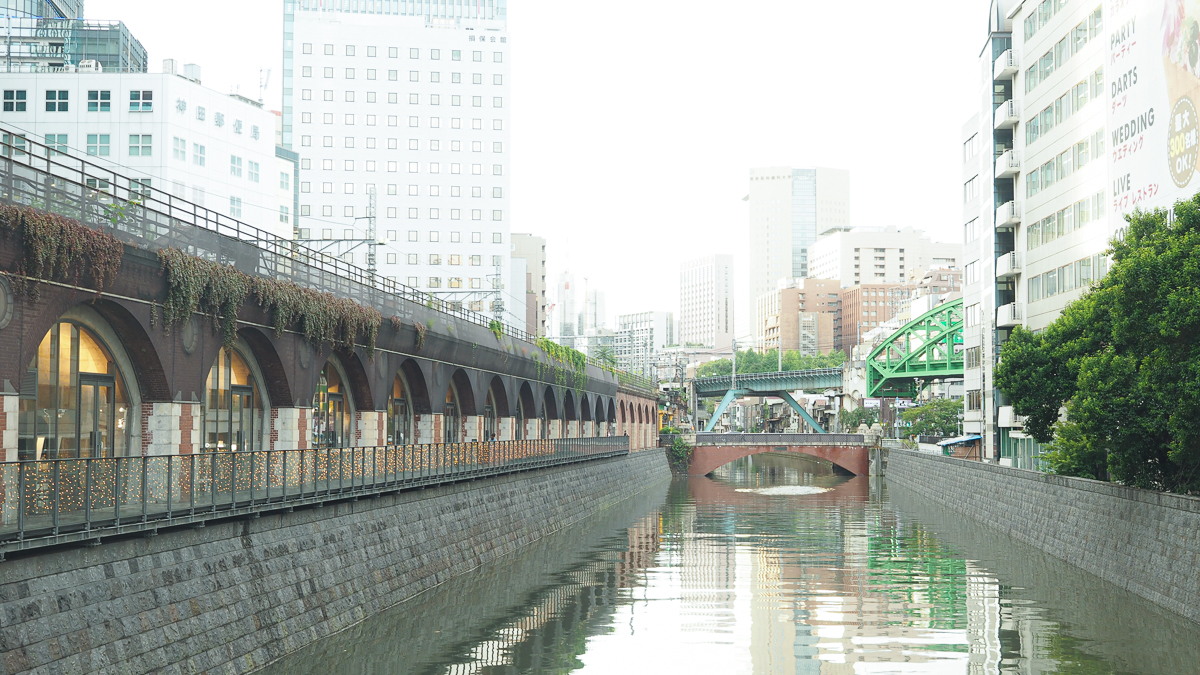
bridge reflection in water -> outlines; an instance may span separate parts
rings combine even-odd
[[[949,519],[898,494],[899,509],[884,486],[865,477],[834,476],[830,464],[799,457],[766,454],[740,460],[708,478],[694,477],[624,503],[465,578],[458,579],[269,667],[266,673],[296,675],[335,672],[404,673],[676,673],[1052,673],[1192,673],[1200,655],[1200,628],[1066,565],[972,525]]]

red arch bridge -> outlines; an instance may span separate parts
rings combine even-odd
[[[688,473],[692,475],[705,475],[728,463],[750,455],[771,452],[783,452],[804,455],[829,461],[847,472],[857,475],[866,475],[870,472],[872,455],[875,446],[863,434],[838,434],[816,433],[812,434],[736,433],[698,433],[696,437],[692,458]]]

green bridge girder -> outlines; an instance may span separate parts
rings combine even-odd
[[[923,384],[935,380],[962,377],[964,373],[963,330],[964,320],[963,301],[961,298],[936,307],[909,322],[871,351],[865,362],[866,371],[867,397],[915,397],[919,391],[918,380]]]
[[[841,389],[843,385],[843,373],[840,367],[795,371],[752,373],[738,373],[736,380],[736,389],[748,391],[750,396],[762,395],[781,390],[793,391],[800,390],[810,391],[832,389]],[[732,388],[731,375],[698,378],[694,382],[695,390],[698,397],[703,398],[721,397]]]

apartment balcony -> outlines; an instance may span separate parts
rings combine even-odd
[[[1014,227],[1020,224],[1022,219],[1022,211],[1021,204],[1014,201],[1003,203],[996,211],[995,216],[995,227]]]
[[[1020,69],[1019,51],[1010,49],[1005,51],[995,60],[993,71],[995,80],[1000,80],[1011,79]]]
[[[1022,306],[1017,303],[1010,303],[997,308],[997,328],[1011,328],[1022,324],[1023,314]]]
[[[1020,274],[1022,270],[1022,263],[1020,251],[1011,251],[997,258],[996,263],[996,278],[999,279],[1014,277]]]
[[[1000,406],[998,409],[998,415],[997,426],[1004,428],[1017,429],[1023,429],[1027,417],[1015,414],[1012,406]]]
[[[1021,170],[1020,152],[1010,149],[1004,152],[995,162],[995,174],[996,178],[1014,178]]]
[[[1006,101],[996,108],[994,114],[994,129],[1005,129],[1014,127],[1020,120],[1021,109],[1019,101],[1011,99]]]

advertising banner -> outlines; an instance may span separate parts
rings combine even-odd
[[[1125,227],[1124,215],[1138,209],[1170,208],[1177,200],[1189,199],[1200,190],[1197,168],[1200,91],[1200,0],[1108,0],[1104,6],[1108,48],[1105,69],[1108,100],[1107,121],[1109,149],[1110,236]]]

